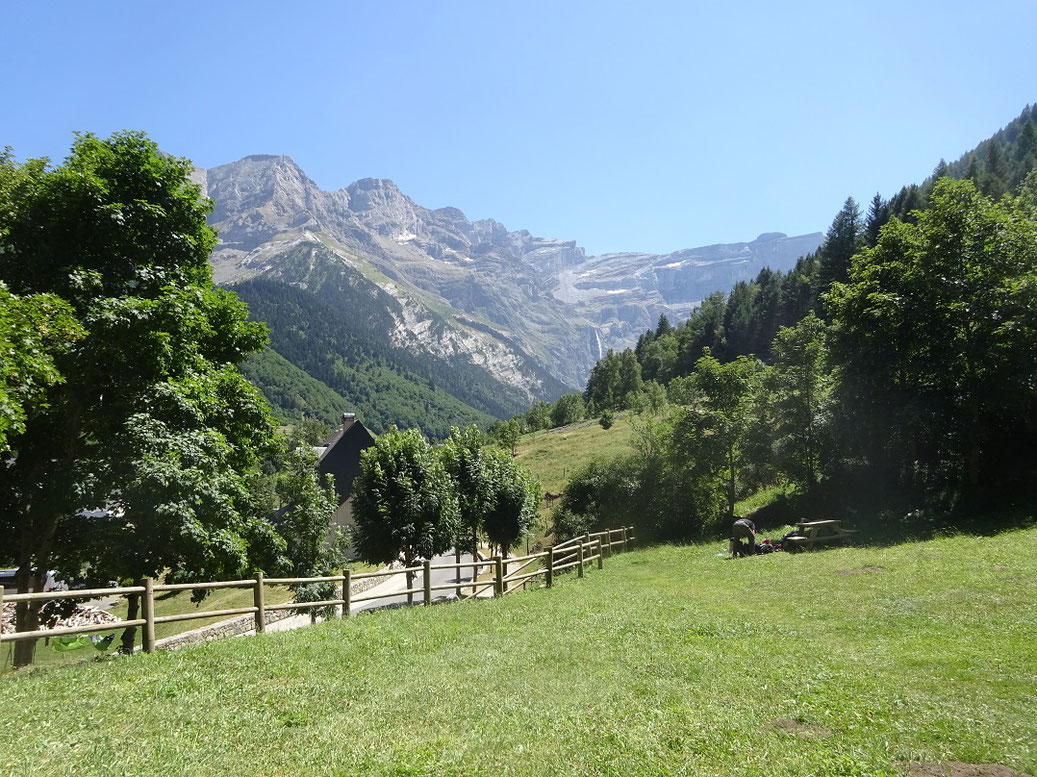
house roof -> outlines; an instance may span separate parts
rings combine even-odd
[[[319,454],[318,469],[321,474],[331,474],[335,481],[335,489],[341,505],[349,498],[353,481],[360,472],[360,453],[375,443],[374,438],[364,425],[353,417],[345,417],[342,426],[333,433],[325,443],[323,452]]]

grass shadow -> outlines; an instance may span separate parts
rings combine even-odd
[[[776,498],[746,515],[763,531],[776,529],[805,520],[839,519],[860,532],[856,544],[875,546],[886,546],[959,534],[990,536],[1037,525],[1037,487],[1022,487],[976,490],[927,498],[900,485],[893,478],[872,472],[856,472],[821,483],[811,494],[790,492],[777,494]]]

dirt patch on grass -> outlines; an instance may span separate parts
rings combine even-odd
[[[853,575],[875,573],[881,573],[885,571],[885,568],[880,566],[866,566],[863,567],[852,569],[837,570],[837,574],[844,576]]]
[[[791,734],[801,738],[820,738],[829,736],[832,734],[831,730],[823,726],[805,723],[791,718],[776,719],[768,724],[769,728]]]
[[[971,764],[960,762],[942,762],[940,763],[914,763],[906,764],[912,777],[1027,777],[1024,773],[1000,764]]]

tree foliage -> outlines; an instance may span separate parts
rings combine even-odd
[[[475,426],[462,430],[453,427],[449,438],[438,448],[440,458],[451,481],[458,504],[459,521],[457,535],[458,545],[470,539],[470,549],[473,555],[473,561],[477,560],[479,532],[483,529],[484,518],[491,508],[495,499],[494,470],[485,446],[484,436]]]
[[[409,569],[420,559],[428,559],[451,548],[457,533],[459,517],[458,499],[441,458],[417,429],[402,431],[392,428],[361,454],[361,472],[353,483],[353,515],[356,523],[355,546],[359,557],[370,563],[402,562]],[[408,589],[413,588],[414,572],[408,572]]]
[[[54,357],[68,350],[82,335],[82,329],[73,317],[67,304],[55,296],[41,294],[19,297],[10,293],[0,281],[0,452],[7,450],[7,436],[22,433],[31,408],[45,401],[46,389],[64,379],[55,365]]]
[[[773,367],[767,375],[766,387],[773,409],[774,458],[779,469],[787,479],[808,493],[812,491],[820,473],[824,451],[829,448],[831,379],[827,361],[824,322],[811,312],[795,326],[780,328],[773,345]]]
[[[875,445],[902,451],[937,468],[956,460],[958,469],[973,486],[981,482],[983,457],[1024,431],[1035,407],[1035,355],[1037,351],[1037,223],[1021,202],[1009,197],[998,203],[980,194],[971,182],[945,179],[936,184],[929,209],[919,214],[915,225],[894,220],[884,228],[877,246],[862,253],[854,264],[848,284],[835,285],[828,299],[835,320],[833,353],[841,366],[844,403],[859,401],[875,412],[868,421],[880,436]]]
[[[762,269],[755,279],[706,298],[687,320],[672,325],[668,320],[640,335],[633,353],[645,382],[640,391],[621,393],[622,356],[611,350],[593,368],[584,396],[608,426],[615,408],[646,408],[659,382],[673,408],[670,429],[634,458],[592,464],[566,485],[567,502],[557,512],[557,524],[571,529],[628,518],[675,482],[684,483],[693,515],[708,516],[719,494],[731,517],[736,499],[763,485],[793,485],[802,505],[843,504],[841,485],[856,485],[858,497],[886,499],[898,506],[945,506],[970,495],[982,498],[1029,489],[1037,457],[1037,109],[1029,105],[1020,117],[957,161],[939,163],[926,181],[905,187],[887,200],[876,193],[864,218],[853,199],[846,199],[816,253],[802,257],[788,273]],[[682,510],[671,503],[668,515],[674,521]]]
[[[693,377],[697,401],[679,415],[674,428],[674,444],[682,459],[689,462],[704,475],[718,478],[722,482],[729,517],[733,516],[739,481],[739,472],[747,462],[746,454],[754,412],[754,401],[764,367],[758,360],[742,357],[724,364],[708,352],[697,363]]]
[[[41,392],[24,411],[24,430],[9,440],[10,464],[0,469],[0,544],[5,562],[17,564],[19,591],[39,584],[34,571],[55,568],[78,574],[84,566],[104,579],[169,573],[214,578],[279,558],[285,544],[265,519],[255,489],[260,463],[272,445],[273,423],[266,404],[235,366],[266,343],[265,327],[249,321],[247,310],[232,293],[213,287],[208,259],[216,238],[204,219],[211,205],[189,179],[191,163],[163,154],[141,133],[118,133],[105,140],[79,135],[65,163],[52,167],[43,159],[18,165],[7,156],[0,160],[3,224],[0,234],[0,278],[17,296],[52,295],[64,300],[58,320],[75,341],[53,354],[53,367],[64,380],[40,381]],[[19,630],[35,628],[35,609],[18,607]],[[16,663],[31,661],[32,643],[24,641],[17,650]],[[89,519],[83,511],[100,509],[104,515]]]
[[[483,518],[483,527],[490,542],[499,547],[506,558],[508,550],[519,542],[531,529],[536,519],[538,506],[543,498],[543,490],[539,481],[516,463],[507,451],[498,449],[487,453],[487,466],[490,473],[491,499]]]

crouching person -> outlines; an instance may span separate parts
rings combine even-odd
[[[746,518],[742,518],[735,521],[732,526],[732,533],[730,543],[730,551],[732,555],[736,557],[741,556],[754,555],[756,547],[756,531],[754,523]]]

